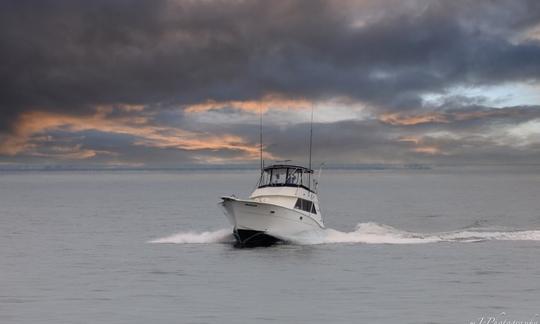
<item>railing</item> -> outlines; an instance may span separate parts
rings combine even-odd
[[[303,185],[294,184],[280,183],[273,183],[275,184],[271,184],[259,185],[258,188],[275,187],[289,187],[298,188],[302,188],[310,192],[315,193],[317,193],[316,192],[309,188]]]

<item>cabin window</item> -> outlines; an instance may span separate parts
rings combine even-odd
[[[299,198],[296,202],[295,206],[294,208],[298,209],[315,214],[317,214],[315,208],[315,207],[312,201],[307,200]]]
[[[300,185],[301,183],[301,172],[291,169],[287,169],[287,175],[286,184],[291,185]]]
[[[270,184],[273,185],[280,185],[285,183],[287,173],[287,169],[273,169],[272,171],[271,169]]]

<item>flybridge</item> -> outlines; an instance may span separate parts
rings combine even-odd
[[[313,188],[312,178],[313,170],[305,167],[292,165],[285,165],[279,164],[265,167],[262,173],[258,184],[258,188],[271,187],[301,187],[309,191],[314,192],[311,188]]]

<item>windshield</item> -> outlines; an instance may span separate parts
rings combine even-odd
[[[272,186],[300,186],[309,187],[309,182],[310,174],[306,172],[299,168],[272,168],[264,171],[259,182],[259,187]]]

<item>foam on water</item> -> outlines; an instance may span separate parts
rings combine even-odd
[[[540,241],[540,230],[510,231],[493,231],[478,229],[467,229],[447,232],[431,233],[418,233],[403,231],[387,225],[370,222],[358,224],[355,230],[350,232],[344,232],[329,228],[322,231],[314,232],[305,232],[292,236],[283,236],[279,238],[295,244],[307,245],[320,244],[347,243],[382,244],[419,244],[443,242],[460,242],[464,243],[494,240],[517,241]],[[202,243],[225,243],[234,241],[231,229],[221,229],[216,231],[196,232],[192,231],[180,233],[166,237],[150,241],[150,243],[174,243],[179,244]]]
[[[491,231],[479,229],[469,229],[446,232],[432,233],[417,233],[400,230],[390,226],[371,222],[358,224],[353,232],[344,232],[332,229],[327,229],[320,233],[304,233],[295,237],[285,238],[293,242],[301,244],[318,244],[341,243],[389,244],[415,244],[445,242],[476,242],[490,240],[505,240],[512,241],[523,240],[540,241],[540,230],[516,231]]]
[[[220,229],[215,231],[196,232],[194,231],[182,232],[169,236],[149,241],[149,243],[161,243],[184,244],[209,243],[225,243],[233,241],[232,229]]]

